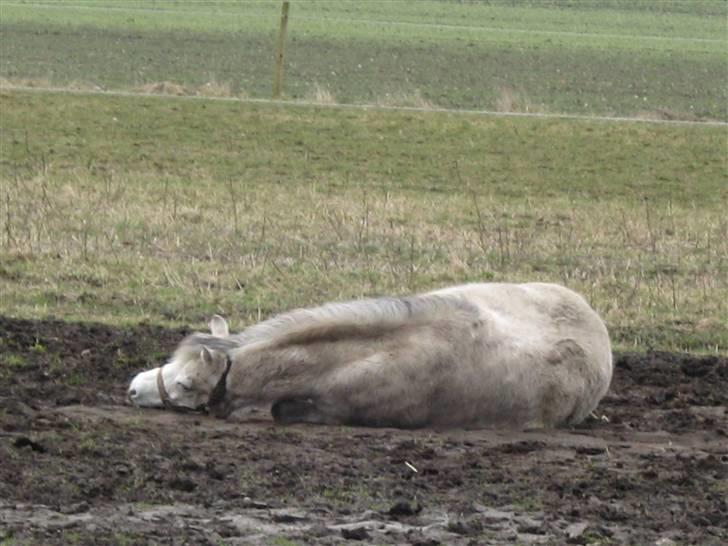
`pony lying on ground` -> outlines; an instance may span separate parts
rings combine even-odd
[[[582,297],[559,285],[539,283],[517,284],[487,283],[462,285],[410,297],[361,300],[293,311],[263,322],[231,337],[225,320],[217,316],[211,322],[212,335],[194,333],[182,341],[168,364],[140,374],[131,382],[130,397],[136,405],[194,409],[206,406],[215,416],[226,417],[239,408],[269,404],[276,423],[299,422],[411,428],[429,426],[476,426],[522,428],[539,428],[578,423],[588,416],[608,390],[612,375],[612,358],[607,328]]]

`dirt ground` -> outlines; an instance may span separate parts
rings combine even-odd
[[[47,321],[33,322],[0,317],[0,544],[342,544],[555,544],[716,545],[728,542],[728,358],[665,353],[617,354],[613,387],[596,412],[599,418],[577,429],[512,433],[486,430],[410,431],[340,427],[274,426],[264,410],[228,423],[202,415],[135,409],[125,403],[125,389],[132,375],[163,360],[187,332],[146,325],[125,329]]]

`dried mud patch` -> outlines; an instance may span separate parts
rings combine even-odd
[[[149,325],[118,329],[99,325],[25,321],[0,317],[0,541],[23,544],[300,544],[566,544],[723,544],[728,538],[728,358],[665,353],[617,354],[613,385],[597,412],[609,420],[594,420],[575,430],[517,432],[478,430],[401,430],[311,426],[275,427],[265,411],[231,421],[128,407],[123,399],[127,382],[134,373],[162,361],[186,332]]]

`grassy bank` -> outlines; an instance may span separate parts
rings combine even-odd
[[[725,128],[483,117],[434,113],[375,112],[161,98],[132,98],[3,92],[0,166],[2,242],[0,313],[28,318],[49,316],[114,323],[154,322],[203,326],[210,313],[226,314],[237,328],[275,312],[330,300],[380,294],[398,294],[472,280],[555,280],[582,292],[605,317],[619,346],[728,352],[728,223],[725,218]]]

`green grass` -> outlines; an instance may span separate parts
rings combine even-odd
[[[398,1],[317,1],[292,2],[288,27],[294,35],[324,37],[420,41],[426,33],[431,40],[478,39],[488,41],[505,41],[521,46],[552,44],[601,46],[639,48],[653,39],[657,44],[651,47],[670,49],[669,41],[686,42],[688,50],[720,52],[720,43],[726,40],[724,26],[719,16],[726,14],[726,7],[715,1],[680,3],[651,2],[639,6],[626,2],[520,2],[464,3],[420,0],[416,2]],[[164,1],[150,2],[107,0],[81,2],[47,1],[6,2],[3,8],[3,20],[8,23],[50,21],[55,25],[73,28],[92,27],[121,30],[157,31],[180,30],[207,33],[269,33],[276,29],[281,10],[281,0],[235,2],[185,3]]]
[[[285,89],[287,98],[315,100],[323,88],[330,100],[346,103],[422,104],[456,108],[693,118],[728,119],[725,21],[728,11],[726,2],[492,2],[311,2],[293,2],[290,16]],[[0,10],[0,77],[15,83],[133,89],[164,81],[177,82],[188,93],[205,92],[207,82],[221,87],[224,94],[269,97],[271,91],[273,47],[280,14],[280,1],[215,3],[127,2],[101,0],[81,4],[74,2],[5,3]]]
[[[0,135],[0,313],[27,318],[56,317],[124,324],[145,320],[171,325],[192,324],[201,328],[213,312],[225,314],[236,329],[277,312],[332,300],[380,294],[399,294],[473,280],[562,282],[584,294],[607,321],[618,346],[728,352],[728,238],[725,127],[506,118],[426,112],[366,111],[198,100],[9,92],[0,93],[2,128]]]
[[[4,351],[2,355],[0,355],[0,377],[6,379],[10,377],[15,373],[25,368],[29,364],[23,355],[11,352]]]
[[[271,540],[270,545],[273,546],[296,546],[303,543],[301,542],[297,542],[287,538],[283,537],[276,537]]]

